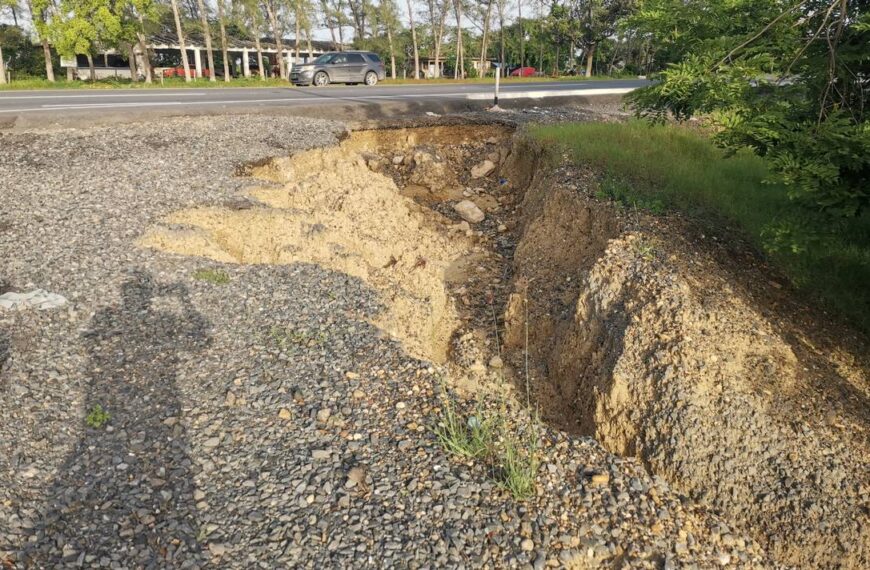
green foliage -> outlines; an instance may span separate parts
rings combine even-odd
[[[525,500],[534,494],[536,477],[540,464],[540,448],[538,439],[539,419],[535,417],[525,426],[510,426],[503,401],[499,413],[489,414],[479,405],[474,415],[463,415],[457,412],[455,400],[446,397],[439,422],[432,430],[442,447],[451,454],[466,460],[479,459],[485,462],[498,485],[509,491],[516,500]]]
[[[865,331],[870,331],[870,222],[870,211],[849,217],[833,217],[789,198],[794,187],[771,178],[771,164],[744,148],[728,154],[703,136],[684,128],[634,121],[627,124],[588,123],[535,128],[535,135],[570,152],[576,162],[590,166],[602,175],[598,197],[615,199],[628,206],[657,211],[676,210],[711,226],[735,226],[760,250],[766,253],[799,288],[822,299]]]
[[[273,326],[269,332],[269,337],[283,350],[295,346],[303,347],[323,344],[328,340],[328,336],[325,332],[321,331],[312,332],[304,330],[299,330],[286,327]]]
[[[229,276],[225,271],[214,269],[199,269],[194,274],[194,279],[220,285],[226,284],[230,282]]]
[[[88,413],[85,419],[87,425],[92,428],[99,429],[103,427],[110,419],[110,414],[104,410],[100,404],[95,404]]]
[[[461,457],[470,458],[478,457],[488,453],[492,442],[492,425],[490,420],[481,420],[479,416],[471,416],[467,420],[457,413],[455,403],[450,399],[446,399],[444,405],[441,421],[436,425],[433,431],[444,449],[450,453]]]
[[[789,187],[788,196],[813,210],[827,213],[831,218],[859,216],[870,206],[870,126],[867,113],[870,103],[867,79],[870,74],[870,4],[864,1],[830,3],[739,0],[706,0],[686,3],[679,0],[649,0],[626,24],[641,33],[650,34],[661,46],[667,65],[658,76],[659,82],[628,97],[640,115],[660,121],[672,116],[681,121],[696,115],[708,115],[720,130],[714,140],[732,152],[746,147],[769,161],[776,179]]]
[[[8,68],[13,78],[36,77],[44,73],[44,61],[41,49],[33,44],[25,31],[19,27],[4,24],[0,24],[0,47],[2,47],[4,59],[9,61]]]

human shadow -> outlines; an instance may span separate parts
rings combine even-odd
[[[180,406],[175,379],[186,355],[202,350],[209,342],[207,321],[194,309],[185,286],[178,284],[159,284],[146,272],[137,271],[123,284],[121,304],[97,311],[82,339],[89,352],[89,382],[85,408],[87,427],[50,487],[35,534],[23,547],[22,560],[27,566],[48,567],[71,563],[88,567],[119,565],[127,567],[155,568],[184,565],[200,558],[192,466],[185,429],[179,420]],[[94,411],[99,408],[109,416],[101,418]]]

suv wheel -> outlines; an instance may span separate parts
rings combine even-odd
[[[316,73],[314,77],[313,82],[316,86],[327,86],[330,82],[329,76],[325,72],[321,71]]]
[[[377,84],[378,78],[377,74],[373,71],[368,71],[365,76],[365,83],[369,86],[373,86]]]

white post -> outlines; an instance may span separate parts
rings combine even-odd
[[[199,48],[193,48],[194,53],[195,67],[195,75],[198,79],[203,77],[202,68],[202,62],[200,50]],[[210,72],[214,72],[211,69]]]
[[[495,83],[494,106],[498,108],[498,100],[499,90],[501,71],[501,63],[497,64],[496,65]]]
[[[242,52],[243,74],[245,78],[250,78],[249,54],[249,50],[245,47]]]

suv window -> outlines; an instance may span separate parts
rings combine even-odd
[[[351,53],[352,54],[347,54],[347,62],[350,63],[364,63],[364,60],[361,54]]]
[[[367,53],[366,55],[370,61],[374,62],[375,63],[379,63],[382,61],[381,60],[377,54],[371,53]]]

